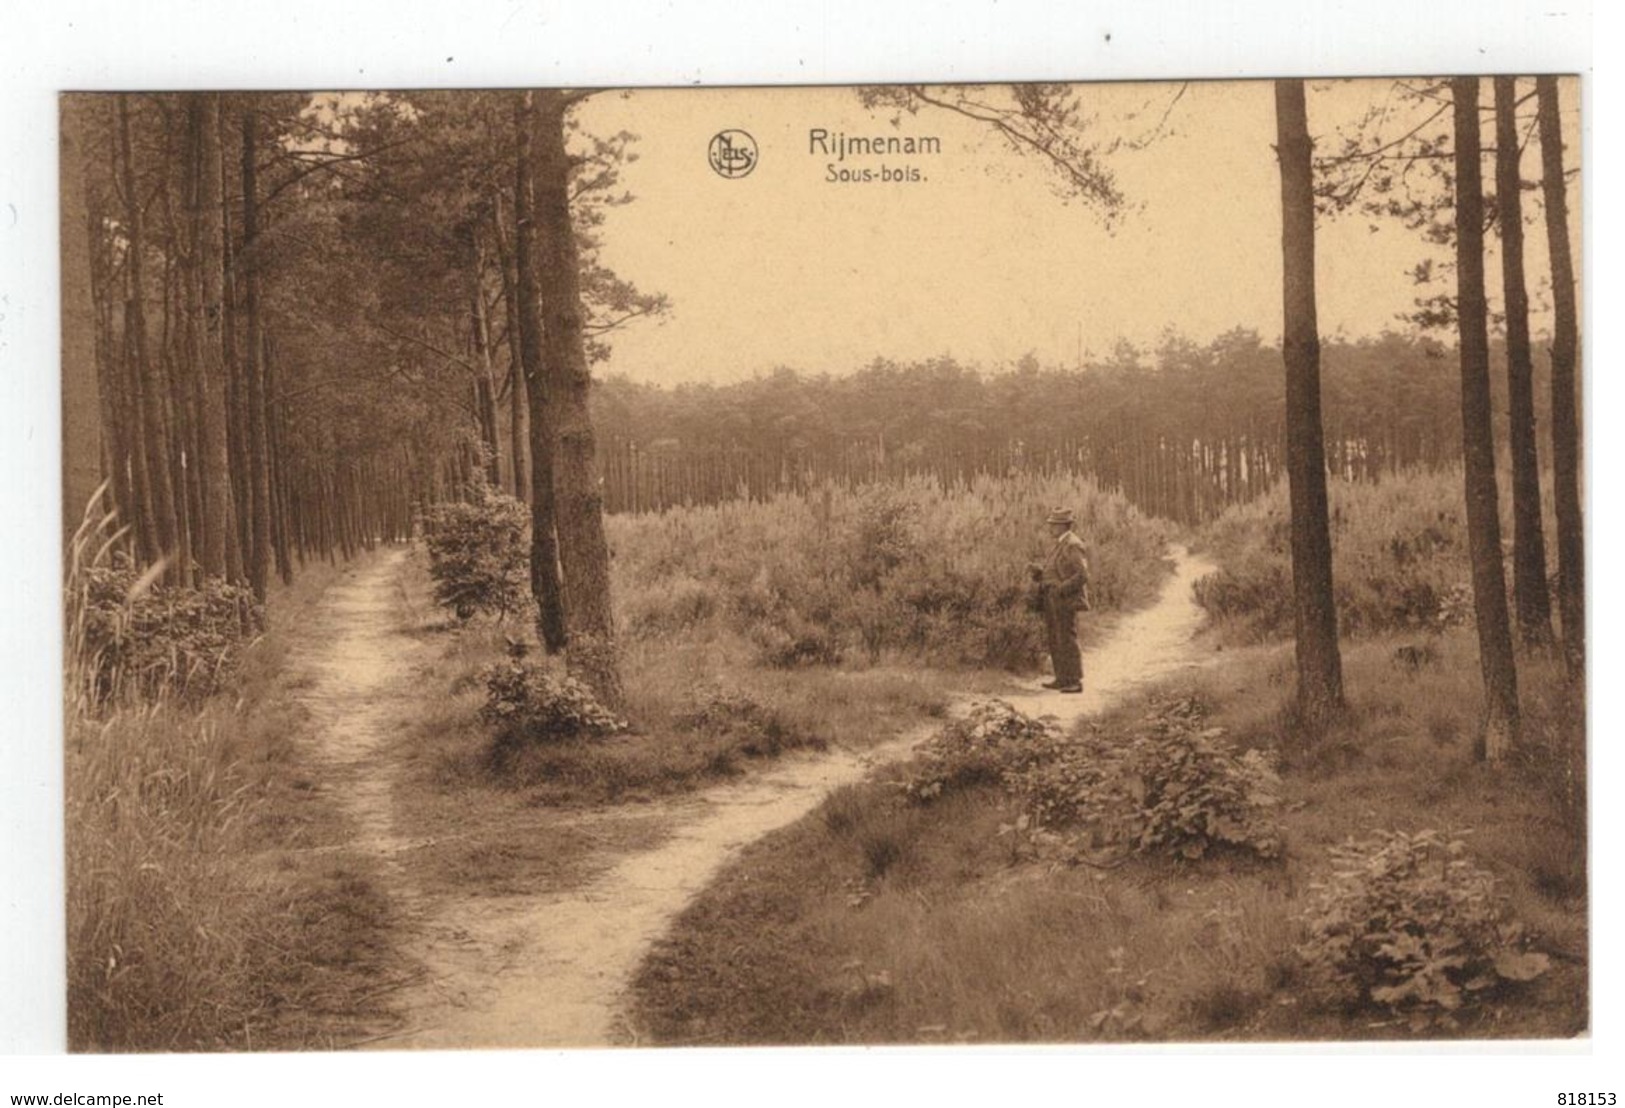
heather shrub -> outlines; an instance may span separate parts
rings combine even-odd
[[[424,515],[424,528],[436,601],[465,621],[478,614],[495,614],[500,619],[523,605],[528,591],[529,515],[525,506],[511,497],[482,483],[474,485],[473,500],[434,505]]]
[[[1330,483],[1335,596],[1340,632],[1350,635],[1442,630],[1471,619],[1468,557],[1460,501],[1462,480],[1456,471],[1402,475],[1376,484]],[[1196,600],[1211,616],[1239,630],[1243,638],[1260,640],[1290,636],[1293,627],[1289,519],[1284,485],[1255,501],[1230,508],[1203,530],[1202,538],[1221,568],[1196,584]]]
[[[624,622],[629,635],[642,638],[657,638],[683,632],[703,624],[720,610],[722,603],[713,586],[686,573],[678,572],[669,579],[662,590],[639,592],[623,605]]]
[[[1314,894],[1302,917],[1308,935],[1298,949],[1312,994],[1320,1002],[1350,1009],[1375,1008],[1407,1021],[1413,1030],[1456,1026],[1459,1018],[1510,986],[1539,977],[1549,969],[1548,956],[1530,949],[1522,926],[1510,917],[1494,876],[1468,859],[1465,843],[1429,829],[1412,834],[1390,830],[1333,850],[1331,873],[1312,888]]]
[[[1008,777],[1049,756],[1064,741],[1061,731],[1052,721],[1028,717],[1003,700],[991,699],[974,702],[965,717],[949,722],[918,748],[908,776],[902,781],[902,791],[911,801],[926,803],[968,786],[1006,781]]]
[[[849,489],[829,487],[809,496],[785,495],[763,502],[738,501],[654,514],[611,517],[608,522],[615,555],[621,623],[633,636],[655,637],[711,620],[753,642],[762,661],[773,666],[825,665],[853,659],[875,661],[894,654],[934,664],[1028,669],[1043,656],[1042,628],[1024,605],[1025,565],[1048,547],[1041,520],[1056,503],[1074,505],[1091,560],[1091,596],[1099,613],[1126,610],[1152,600],[1167,570],[1164,554],[1165,527],[1083,478],[1032,474],[948,484],[925,478]]]

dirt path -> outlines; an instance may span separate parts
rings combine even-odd
[[[772,771],[661,806],[672,832],[658,847],[626,856],[585,886],[563,894],[430,903],[415,890],[400,857],[411,846],[395,836],[388,806],[393,774],[382,754],[402,709],[423,693],[408,688],[415,653],[424,649],[394,626],[393,590],[404,552],[392,550],[335,588],[311,639],[309,704],[326,736],[321,758],[360,828],[360,843],[386,860],[393,893],[415,922],[415,953],[430,971],[430,980],[405,998],[407,1030],[379,1041],[379,1047],[456,1048],[589,1046],[631,1041],[619,1014],[623,990],[642,957],[678,913],[744,845],[805,815],[835,787],[860,780],[880,763],[903,757],[921,736],[913,735],[861,753],[843,750],[786,760]],[[1106,641],[1084,655],[1086,692],[1082,696],[1037,692],[1006,697],[1024,711],[1072,720],[1103,708],[1146,682],[1199,662],[1190,640],[1201,619],[1190,585],[1212,565],[1175,546],[1176,570],[1153,606],[1125,618]]]
[[[391,547],[350,569],[328,590],[312,619],[298,629],[302,644],[292,653],[306,678],[299,699],[312,714],[321,743],[313,753],[323,773],[318,787],[337,791],[358,832],[354,847],[393,860],[399,849],[390,812],[391,777],[380,754],[397,720],[404,678],[424,648],[400,631],[393,592],[407,548]]]

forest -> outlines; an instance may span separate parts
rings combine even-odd
[[[1369,110],[1331,134],[1309,130],[1324,89],[1286,79],[1272,84],[1274,141],[1253,152],[1277,170],[1278,334],[1238,325],[1206,341],[1180,331],[1070,361],[891,358],[833,365],[807,349],[740,380],[626,374],[615,344],[682,311],[684,289],[643,287],[607,262],[642,140],[630,131],[600,133],[582,115],[595,90],[70,94],[61,99],[70,1044],[78,1049],[1571,1035],[1587,1026],[1585,600],[1573,83],[1555,77],[1371,81]],[[1109,224],[1127,209],[1086,85],[854,89],[854,104],[985,129],[1010,159]],[[1415,311],[1363,335],[1324,335],[1317,319],[1317,234],[1340,219],[1413,235]],[[1065,509],[1087,554],[1086,697],[1061,706],[1028,684],[1053,649],[1024,565],[1045,550],[1045,515]],[[1114,943],[1075,955],[1067,897]],[[681,799],[716,802],[714,842]],[[526,951],[523,972],[500,975],[490,951]],[[455,986],[483,999],[443,1012],[434,998]],[[663,900],[637,867],[676,868]],[[1031,940],[1023,963],[989,936]]]

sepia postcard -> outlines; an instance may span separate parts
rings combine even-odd
[[[1362,1042],[1569,1039],[1590,1032],[1580,83],[1562,73],[1438,77],[804,87],[66,93],[60,98],[67,1042],[77,1052],[720,1046]]]

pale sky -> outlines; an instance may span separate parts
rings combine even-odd
[[[603,261],[642,288],[668,293],[673,309],[663,324],[640,323],[617,335],[607,371],[650,382],[733,381],[783,365],[811,372],[846,373],[879,356],[905,361],[945,354],[991,369],[1033,350],[1044,363],[1073,362],[1079,350],[1104,356],[1121,337],[1147,347],[1171,327],[1200,342],[1240,324],[1273,339],[1280,334],[1279,175],[1274,156],[1274,93],[1269,82],[1192,83],[1168,116],[1166,134],[1143,150],[1121,149],[1108,160],[1134,209],[1109,233],[1090,208],[1058,198],[1050,171],[1032,157],[1017,156],[984,126],[928,106],[893,129],[890,110],[867,111],[850,88],[679,89],[598,95],[578,109],[584,128],[600,133],[625,129],[641,136],[623,182],[637,200],[610,213],[603,231]],[[1319,310],[1322,334],[1372,335],[1392,326],[1417,293],[1406,272],[1430,249],[1415,234],[1352,214],[1317,226]],[[941,140],[941,154],[846,159],[844,167],[915,166],[925,179],[901,184],[826,182],[830,156],[808,151],[810,128],[856,135],[934,136]],[[1157,128],[1177,85],[1128,84],[1081,87],[1103,137],[1138,138]],[[1386,94],[1391,81],[1310,85],[1310,133],[1321,139]],[[744,129],[759,145],[759,163],[747,177],[725,180],[706,161],[710,138],[723,129]],[[1527,228],[1529,285],[1537,304],[1547,275],[1543,226]],[[1579,155],[1573,84],[1563,85],[1569,167]],[[1525,151],[1524,177],[1538,180],[1538,143]],[[1499,287],[1498,259],[1487,261],[1490,288]],[[1578,198],[1571,188],[1575,244],[1579,243]],[[1429,131],[1449,129],[1448,111]]]

